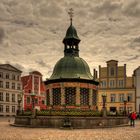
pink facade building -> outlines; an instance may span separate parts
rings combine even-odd
[[[37,71],[32,71],[34,72],[30,72],[29,75],[21,77],[22,84],[23,90],[23,106],[24,110],[32,110],[33,106],[33,104],[35,108],[39,110],[45,110],[46,108],[46,103],[45,90],[46,92],[44,84],[42,80],[42,75],[41,73]]]

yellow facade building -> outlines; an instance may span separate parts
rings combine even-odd
[[[133,83],[133,77],[127,77],[126,72],[126,64],[123,65],[125,66],[118,66],[118,61],[114,60],[109,60],[111,61],[107,61],[107,67],[103,67],[99,66],[99,78],[98,78],[100,85],[99,84],[98,97],[98,109],[101,110],[102,108],[103,103],[102,102],[102,95],[105,94],[106,96],[106,105],[107,111],[112,112],[123,112],[125,109],[127,112],[131,111],[135,111],[135,91]]]

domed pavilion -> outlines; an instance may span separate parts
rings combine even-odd
[[[64,48],[64,57],[59,60],[54,67],[53,73],[47,81],[45,81],[46,89],[47,89],[46,98],[47,104],[47,108],[60,109],[68,108],[72,108],[96,110],[97,108],[97,90],[98,82],[94,80],[92,75],[91,74],[90,69],[86,61],[80,57],[79,56],[79,46],[80,40],[77,34],[77,32],[75,28],[72,24],[72,17],[70,18],[71,20],[70,25],[66,31],[66,35],[63,40]]]
[[[15,117],[15,121],[14,126],[22,126],[40,127],[68,129],[75,128],[89,128],[87,129],[96,128],[100,128],[117,126],[125,124],[128,124],[128,117],[114,117],[116,116],[110,117],[106,116],[105,100],[104,100],[102,113],[97,110],[97,87],[99,83],[93,80],[93,76],[91,75],[89,67],[85,60],[79,57],[79,44],[80,40],[77,34],[76,30],[72,24],[72,17],[71,22],[69,27],[67,30],[66,35],[63,40],[64,48],[64,57],[59,60],[56,64],[54,68],[53,72],[49,79],[45,81],[46,88],[47,92],[46,95],[46,110],[38,111],[33,108],[31,117],[28,113],[22,112],[25,114],[20,114]]]

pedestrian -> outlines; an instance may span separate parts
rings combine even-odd
[[[130,126],[132,126],[132,117],[131,119],[132,112],[129,112],[128,117],[130,121]]]
[[[136,112],[132,112],[131,117],[131,126],[135,127],[133,126],[135,126],[135,121],[137,117]]]

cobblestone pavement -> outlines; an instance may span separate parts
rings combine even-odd
[[[67,130],[56,129],[40,128],[28,128],[18,127],[8,126],[10,125],[8,124],[13,122],[13,119],[5,118],[0,118],[0,140],[140,140],[140,120],[136,121],[136,126],[134,127],[127,126],[127,127],[108,128],[100,129],[85,129]],[[10,119],[10,123],[9,121]]]

